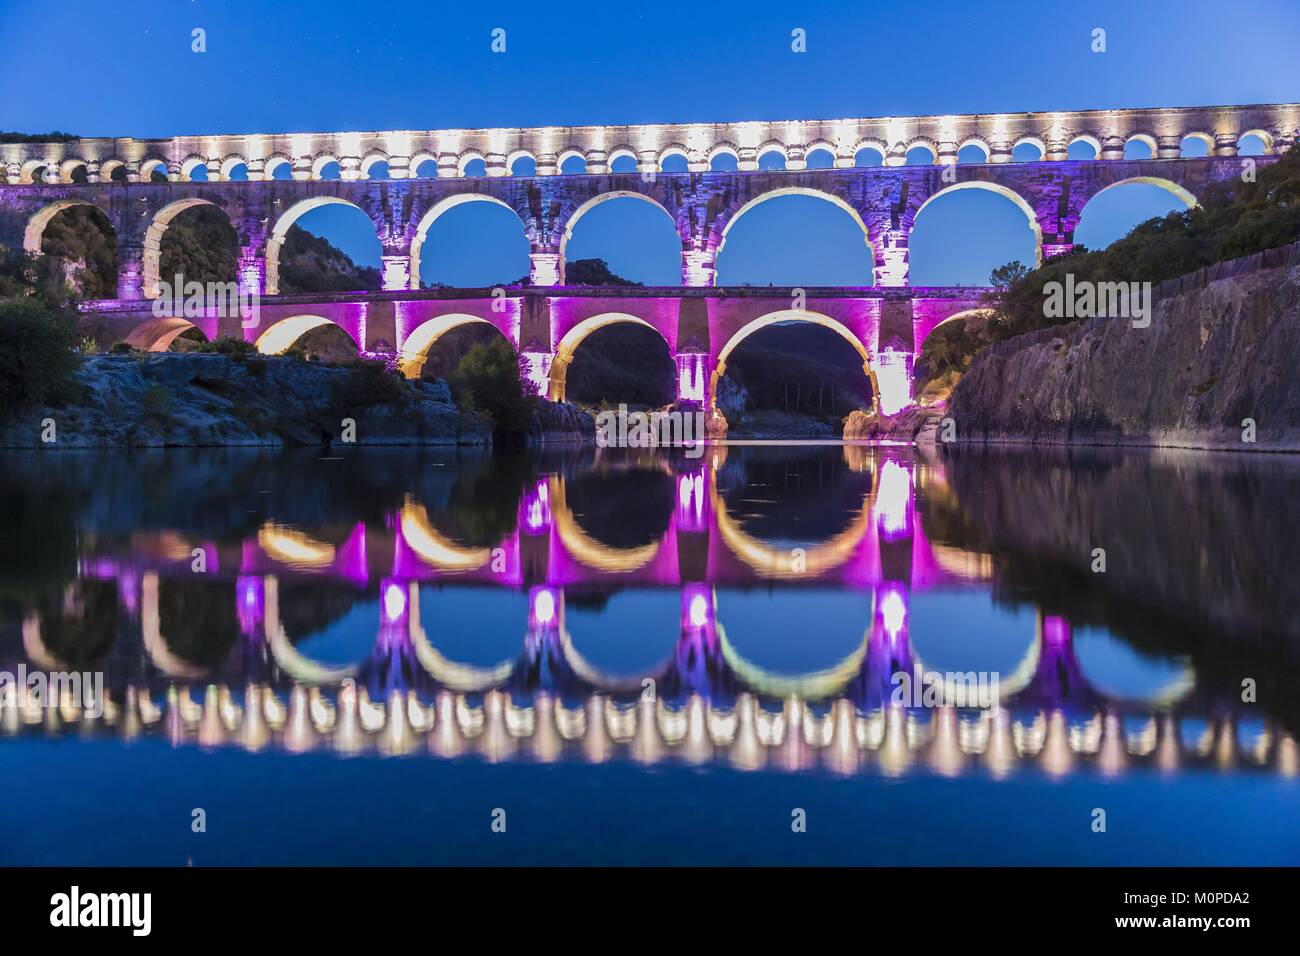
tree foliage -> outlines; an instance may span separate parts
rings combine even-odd
[[[532,423],[533,414],[531,390],[522,369],[522,358],[511,343],[501,337],[485,343],[475,344],[463,357],[449,381],[454,396],[463,407],[484,412],[490,417],[495,437],[504,442],[519,442],[525,438]]]
[[[10,420],[17,413],[36,406],[62,404],[74,396],[76,387],[74,377],[80,359],[73,350],[76,342],[75,315],[66,309],[53,309],[33,297],[0,301],[0,421]]]

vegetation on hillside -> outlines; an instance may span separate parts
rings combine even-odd
[[[1103,250],[1092,251],[1080,246],[1031,270],[1015,262],[995,270],[990,283],[1000,289],[990,300],[991,315],[976,315],[963,322],[941,327],[926,340],[918,368],[919,387],[954,376],[969,365],[972,356],[986,345],[1074,319],[1048,317],[1044,308],[1044,285],[1064,281],[1067,273],[1077,282],[1159,282],[1211,265],[1300,240],[1300,150],[1291,149],[1275,163],[1257,167],[1253,183],[1238,180],[1213,187],[1200,196],[1200,206],[1144,222]]]

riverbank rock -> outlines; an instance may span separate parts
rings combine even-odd
[[[893,416],[879,416],[863,410],[855,410],[846,418],[843,431],[843,440],[884,440],[934,443],[937,426],[947,412],[942,405],[929,407],[911,407]]]
[[[595,417],[572,402],[559,402],[541,401],[536,403],[533,421],[529,434],[529,444],[544,444],[574,442],[595,442]]]
[[[1029,334],[988,347],[978,355],[957,386],[949,403],[958,441],[1014,441],[1210,448],[1256,451],[1300,450],[1300,266],[1292,265],[1211,281],[1199,287],[1175,284],[1177,294],[1159,296],[1148,328],[1133,328],[1130,320],[1096,318]]]
[[[315,445],[353,437],[357,444],[415,445],[434,444],[485,444],[491,439],[477,416],[464,414],[452,402],[446,383],[402,381],[371,368],[330,366],[288,358],[255,356],[244,359],[206,353],[89,356],[77,374],[82,397],[65,407],[30,410],[0,429],[0,446],[53,448],[275,445]]]

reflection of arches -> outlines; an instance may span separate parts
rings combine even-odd
[[[330,324],[330,320],[317,315],[303,314],[282,319],[274,323],[261,333],[255,343],[257,349],[261,354],[278,355],[289,349],[301,336],[314,329]]]
[[[150,659],[164,673],[172,677],[187,679],[196,679],[205,675],[207,670],[186,661],[171,651],[166,639],[161,632],[161,617],[159,607],[159,578],[157,572],[146,572],[141,581],[141,601],[140,608],[143,645]]]
[[[766,696],[777,699],[822,700],[842,695],[847,685],[861,670],[868,648],[870,632],[865,633],[861,645],[853,653],[831,668],[803,675],[789,676],[774,673],[746,660],[729,640],[722,623],[716,625],[721,653],[728,666],[744,686]]]
[[[567,332],[556,346],[556,353],[550,370],[548,396],[551,401],[565,401],[568,368],[578,347],[587,336],[601,328],[620,322],[629,322],[642,325],[662,335],[659,329],[645,320],[631,314],[610,312],[590,317],[578,323]]]
[[[967,181],[950,185],[927,197],[912,215],[913,226],[919,218],[921,212],[938,199],[958,191],[970,189],[979,189],[986,190],[1012,201],[1025,216],[1034,237],[1037,264],[1042,265],[1042,231],[1033,207],[1017,192],[1005,186],[996,183],[981,181]]]
[[[661,541],[655,541],[643,546],[628,548],[617,548],[604,544],[587,533],[577,522],[567,504],[565,482],[557,477],[552,477],[549,483],[553,521],[556,533],[564,547],[567,554],[588,567],[611,573],[626,573],[638,570],[651,562],[658,553]]]
[[[726,369],[726,359],[743,340],[758,330],[777,323],[793,321],[806,321],[832,330],[850,342],[862,357],[864,371],[871,380],[873,395],[873,405],[879,405],[879,387],[874,371],[870,365],[871,356],[865,344],[850,330],[838,320],[820,313],[792,309],[773,312],[755,319],[733,333],[721,350],[711,379],[709,392],[711,409],[717,410],[714,400],[719,382]]]
[[[872,251],[873,262],[876,258],[875,250],[866,225],[858,211],[845,199],[837,195],[819,190],[800,187],[785,187],[766,192],[748,201],[726,219],[718,236],[715,255],[715,262],[720,260],[728,234],[734,226],[745,214],[764,202],[783,196],[807,196],[827,201],[849,215],[862,231],[865,242]]]
[[[315,209],[330,205],[344,205],[356,209],[364,215],[364,210],[349,201],[335,197],[323,196],[300,201],[291,207],[278,218],[267,242],[266,257],[265,290],[267,295],[278,294],[278,273],[280,250],[291,227],[305,214]]]
[[[399,367],[404,375],[409,378],[419,378],[430,352],[444,334],[462,326],[470,324],[481,324],[496,328],[490,321],[477,316],[460,313],[451,313],[426,320],[408,333],[402,343],[399,358]]]
[[[721,539],[732,554],[764,578],[793,579],[819,575],[843,565],[851,558],[870,529],[871,510],[869,500],[864,497],[862,507],[853,517],[848,526],[828,540],[805,549],[803,558],[796,567],[789,547],[770,545],[744,531],[739,522],[732,517],[714,483],[711,487],[712,509]]]
[[[269,649],[279,667],[297,683],[317,686],[337,684],[353,676],[358,671],[356,666],[337,668],[328,667],[306,657],[294,647],[283,627],[278,601],[278,578],[268,575],[263,580],[264,605],[265,609],[264,626]]]
[[[625,676],[616,676],[608,673],[590,662],[577,648],[567,629],[560,632],[560,654],[574,674],[581,680],[599,692],[612,693],[626,692],[642,688],[645,679],[650,675],[659,675],[666,671],[672,660],[672,643],[661,662],[636,674]]]
[[[458,662],[449,659],[436,649],[422,626],[418,583],[410,582],[407,596],[408,618],[408,632],[417,661],[435,680],[449,689],[461,693],[483,692],[500,685],[508,680],[515,667],[515,660],[509,659],[490,667],[485,667]]]
[[[492,196],[474,193],[453,195],[442,200],[430,208],[419,221],[411,244],[410,255],[410,289],[419,289],[421,278],[421,260],[422,250],[430,229],[437,220],[452,209],[463,204],[473,202],[489,202],[506,209],[518,218],[518,212],[507,203]],[[527,230],[521,219],[520,226],[526,235]]]
[[[159,297],[161,246],[163,236],[173,220],[184,211],[197,206],[204,205],[219,209],[215,204],[203,199],[189,198],[175,201],[163,207],[153,218],[146,232],[143,253],[143,290],[146,298],[155,298]]]
[[[563,284],[565,279],[564,272],[567,259],[567,246],[579,221],[595,207],[611,200],[626,198],[638,199],[649,204],[663,212],[672,224],[673,231],[680,241],[676,222],[669,211],[655,199],[643,193],[631,190],[615,190],[597,195],[579,205],[567,219],[559,247],[560,284]]]
[[[471,571],[483,567],[491,559],[491,550],[487,548],[468,548],[457,545],[450,541],[434,528],[428,517],[427,509],[409,496],[402,508],[399,519],[400,528],[405,544],[430,566],[442,571],[454,572]]]
[[[259,546],[267,556],[280,563],[298,569],[310,569],[317,570],[329,567],[335,561],[336,551],[333,545],[313,538],[297,530],[268,521],[258,530],[257,539]]]

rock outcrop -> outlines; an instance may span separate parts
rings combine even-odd
[[[0,429],[0,447],[152,447],[175,446],[310,445],[353,438],[357,444],[418,445],[488,443],[491,437],[477,416],[467,415],[454,405],[445,382],[406,382],[367,369],[339,367],[275,357],[232,358],[222,354],[105,355],[89,357],[77,373],[83,397],[65,407],[32,409]],[[348,418],[355,424],[351,435],[344,435]],[[52,425],[55,442],[43,441]]]
[[[1185,277],[1157,288],[1154,313],[1147,328],[1134,328],[1129,320],[1096,318],[1033,333],[993,345],[980,353],[958,384],[949,403],[959,441],[1015,441],[1300,451],[1300,256],[1292,255],[1288,265],[1198,284]]]

